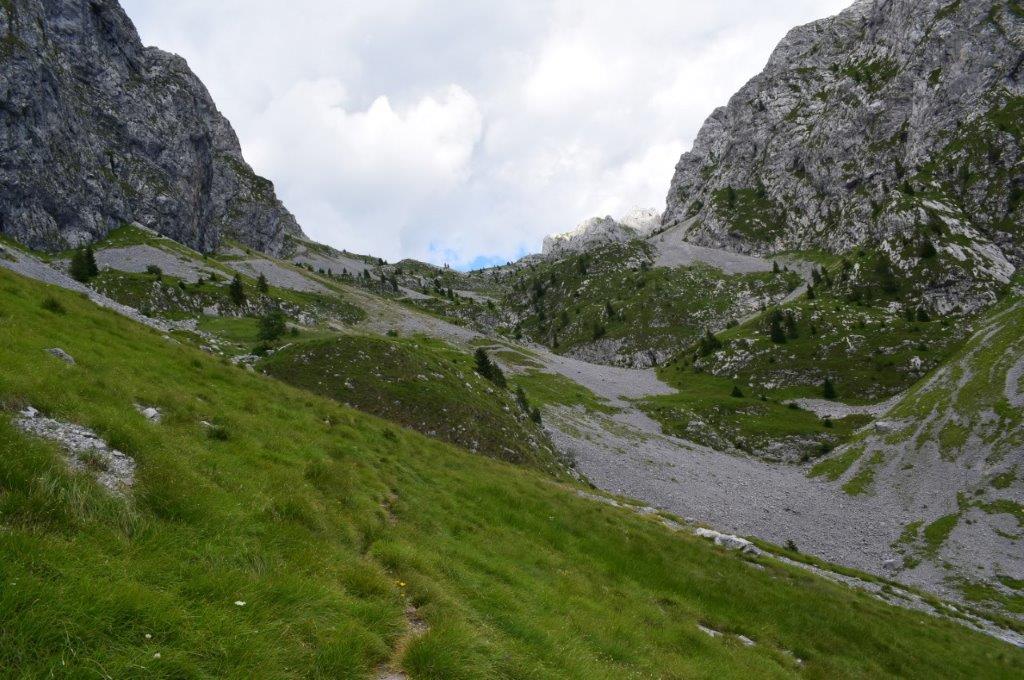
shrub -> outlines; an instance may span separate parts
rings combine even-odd
[[[161,279],[163,275],[162,269],[156,265],[148,265],[146,268],[146,273],[153,276],[157,279]]]
[[[735,398],[743,398],[744,394],[738,385],[734,385],[733,390],[732,388],[731,396]]]
[[[285,334],[287,327],[285,314],[279,309],[275,308],[266,313],[259,321],[258,336],[259,340],[268,342],[276,340]]]
[[[706,356],[722,348],[722,342],[708,329],[699,344],[698,352],[703,356]]]
[[[539,407],[534,407],[531,412],[530,417],[533,422],[539,425],[543,424],[542,423],[542,416]]]
[[[259,278],[258,276],[256,288],[259,293],[265,294],[269,292],[269,285],[265,276],[263,273],[260,273]]]
[[[521,386],[516,388],[516,394],[515,394],[517,403],[524,412],[529,413],[530,411],[530,405],[527,397],[524,391]]]
[[[931,240],[926,240],[921,243],[919,250],[919,256],[923,259],[929,259],[935,257],[937,254],[937,250]]]
[[[799,549],[795,543],[792,539],[787,539],[785,546],[786,550],[795,553],[799,553]]]
[[[919,322],[927,322],[931,321],[931,318],[927,311],[923,308],[918,308],[916,315],[916,320]]]
[[[227,441],[229,438],[228,430],[224,427],[219,425],[213,425],[207,430],[208,438],[217,441]]]
[[[58,300],[51,296],[47,296],[42,302],[41,305],[43,309],[52,313],[60,315],[64,315],[66,311],[63,305]]]

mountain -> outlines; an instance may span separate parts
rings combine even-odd
[[[1009,97],[965,123],[983,141],[954,147],[971,157],[966,197],[906,169],[897,196],[835,244],[784,220],[807,201],[776,192],[774,181],[711,187],[716,172],[698,173],[726,210],[677,219],[650,209],[590,222],[540,255],[473,272],[353,253],[310,241],[241,158],[234,134],[181,60],[144,47],[115,2],[0,0],[3,128],[0,282],[0,676],[85,676],[405,678],[832,677],[1020,677],[1024,671],[1024,274],[1015,272],[1014,212],[992,227],[966,202],[984,189],[1011,202],[1020,126]],[[913,51],[895,37],[919,24],[962,35],[958,48],[936,56],[936,88],[951,73],[1004,63],[970,51],[999,47],[991,26],[1015,26],[1018,4],[1000,3],[974,24],[979,5],[927,6],[924,20],[902,3],[877,1],[792,34],[780,50],[819,55],[866,54],[887,34],[894,52]],[[808,127],[844,125],[851,140],[874,133],[824,107]],[[756,176],[761,160],[724,153],[721,172]],[[873,111],[921,107],[931,94],[906,100],[888,89]],[[95,265],[80,251],[70,261],[52,250],[89,241]],[[891,161],[882,148],[860,160],[868,175]],[[701,233],[725,218],[745,220],[721,233]],[[822,100],[787,87],[795,107]]]
[[[1024,4],[1017,0],[859,0],[838,16],[793,29],[777,48],[764,69],[706,121],[692,149],[678,163],[669,193],[662,227],[680,227],[692,243],[763,255],[789,250],[823,250],[838,255],[863,245],[885,255],[897,275],[912,282],[924,304],[938,312],[972,312],[992,303],[1024,255],[1020,226],[1024,216],[1024,176],[1021,172],[1024,108]]]
[[[544,238],[542,254],[551,257],[558,257],[584,251],[600,245],[615,243],[622,243],[647,236],[659,226],[661,215],[655,209],[645,209],[635,208],[619,219],[614,219],[610,216],[592,218],[583,222],[571,231]]]
[[[280,252],[286,235],[301,235],[300,226],[277,198],[272,183],[254,173],[243,157],[234,130],[217,109],[208,92],[181,57],[143,46],[133,25],[116,0],[6,0],[0,4],[0,196],[0,233],[35,248],[54,251],[96,240],[115,228],[134,221],[205,253],[215,249],[226,237],[265,252]]]

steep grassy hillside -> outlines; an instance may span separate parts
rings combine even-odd
[[[779,458],[804,460],[830,452],[869,420],[864,416],[849,416],[840,420],[820,419],[810,412],[784,406],[791,399],[830,399],[853,405],[875,404],[902,393],[954,354],[969,334],[973,318],[954,318],[929,308],[909,279],[899,276],[877,252],[862,248],[844,259],[806,253],[801,256],[820,260],[810,292],[792,301],[769,309],[746,322],[689,345],[674,360],[659,369],[659,376],[681,393],[646,400],[646,409],[670,431],[718,448],[732,448]]]
[[[373,677],[375,668],[393,660],[414,678],[839,677],[1019,677],[1024,670],[1024,652],[938,619],[901,610],[766,558],[743,558],[638,516],[576,496],[575,489],[544,475],[462,451],[176,344],[75,296],[0,272],[0,584],[0,666],[8,677]],[[124,500],[108,494],[85,473],[70,474],[56,445],[21,433],[13,426],[13,413],[30,404],[52,417],[87,426],[138,462],[136,483]],[[161,423],[150,422],[132,404],[154,405],[164,413]],[[58,345],[78,362],[68,365],[44,351]],[[727,633],[712,639],[697,624]],[[738,633],[757,642],[750,648],[738,642]]]

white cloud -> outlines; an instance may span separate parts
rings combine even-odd
[[[436,95],[428,95],[404,109],[396,110],[386,96],[379,96],[364,110],[348,110],[349,100],[344,86],[336,80],[301,81],[272,101],[247,127],[256,142],[246,147],[255,169],[281,177],[278,188],[284,201],[293,206],[312,238],[335,241],[339,222],[348,230],[360,231],[373,238],[357,238],[359,245],[392,259],[400,255],[403,225],[408,224],[419,210],[430,210],[431,203],[459,188],[471,174],[469,164],[482,131],[482,117],[474,97],[459,86],[449,86]]]
[[[591,215],[623,212],[634,205],[662,207],[674,166],[707,116],[762,67],[776,43],[791,26],[839,11],[849,0],[790,0],[780,3],[740,0],[727,4],[688,0],[524,0],[514,3],[440,3],[421,0],[379,0],[373,3],[339,3],[328,0],[294,0],[284,12],[277,0],[176,0],[122,0],[147,43],[184,54],[236,128],[249,161],[271,179],[310,236],[337,246],[396,259],[403,256],[465,264],[480,256],[505,259],[538,249],[544,234],[567,229]]]

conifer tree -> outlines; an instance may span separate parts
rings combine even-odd
[[[241,306],[245,304],[246,298],[242,281],[239,274],[236,273],[229,286],[229,297],[232,303],[237,306]]]
[[[73,256],[70,265],[69,274],[76,280],[82,283],[86,283],[98,274],[98,267],[93,252],[92,247],[87,245],[83,248],[78,249]]]
[[[825,399],[832,400],[836,399],[838,395],[834,384],[831,377],[826,377],[823,386],[823,395]]]

